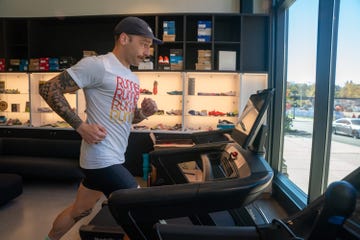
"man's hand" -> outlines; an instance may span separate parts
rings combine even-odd
[[[97,124],[89,124],[84,122],[75,130],[79,133],[86,143],[91,144],[96,144],[100,142],[106,137],[107,133],[106,129],[102,126]]]
[[[149,98],[144,98],[141,104],[141,110],[142,114],[146,117],[148,117],[154,114],[158,110],[157,105],[155,101]]]

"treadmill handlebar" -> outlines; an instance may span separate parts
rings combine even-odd
[[[119,224],[127,223],[126,216],[130,213],[133,215],[142,214],[141,221],[157,220],[163,218],[169,218],[218,211],[233,208],[240,207],[249,202],[264,190],[270,184],[273,177],[273,172],[265,172],[255,174],[247,178],[242,178],[228,179],[197,183],[170,185],[158,186],[146,188],[132,189],[125,189],[116,191],[111,194],[108,201],[109,208]]]

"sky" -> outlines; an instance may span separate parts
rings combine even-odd
[[[290,7],[289,14],[289,32],[288,39],[289,43],[288,54],[288,82],[305,83],[311,84],[315,82],[317,31],[318,5],[320,0],[298,0]],[[346,81],[352,81],[357,84],[360,84],[360,76],[359,72],[360,64],[360,0],[340,0],[339,25],[338,36],[336,78],[336,85],[343,86]]]

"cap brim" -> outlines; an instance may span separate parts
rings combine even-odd
[[[159,44],[163,44],[163,41],[159,39],[154,37],[153,39],[153,43],[159,45]]]

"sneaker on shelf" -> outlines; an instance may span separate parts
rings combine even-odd
[[[231,91],[227,92],[221,93],[222,96],[236,96],[236,92],[234,91]]]
[[[167,94],[172,95],[182,95],[182,91],[179,91],[175,90],[173,91],[167,92]]]
[[[187,112],[191,115],[195,116],[196,115],[196,111],[194,110],[190,110]]]
[[[225,119],[221,120],[219,119],[218,123],[221,124],[234,124],[234,123]]]
[[[166,114],[169,115],[182,115],[182,110],[175,110],[171,109],[171,111],[166,111]]]
[[[219,111],[212,110],[214,111],[210,111],[209,114],[211,116],[224,116],[227,114]]]
[[[157,110],[155,113],[155,115],[164,115],[165,114],[164,110]]]
[[[182,126],[181,124],[175,124],[174,126],[169,129],[170,130],[181,130]]]
[[[178,109],[173,111],[174,115],[182,115],[182,110]]]
[[[159,64],[163,64],[164,62],[164,60],[162,56],[159,56],[158,58],[158,62]]]
[[[228,112],[227,111],[226,116],[232,117],[234,117],[238,116],[238,111],[234,111],[232,112]]]
[[[140,94],[142,94],[151,95],[152,93],[152,92],[146,89],[140,89]]]
[[[207,110],[201,110],[200,113],[201,116],[207,116],[208,115]]]

